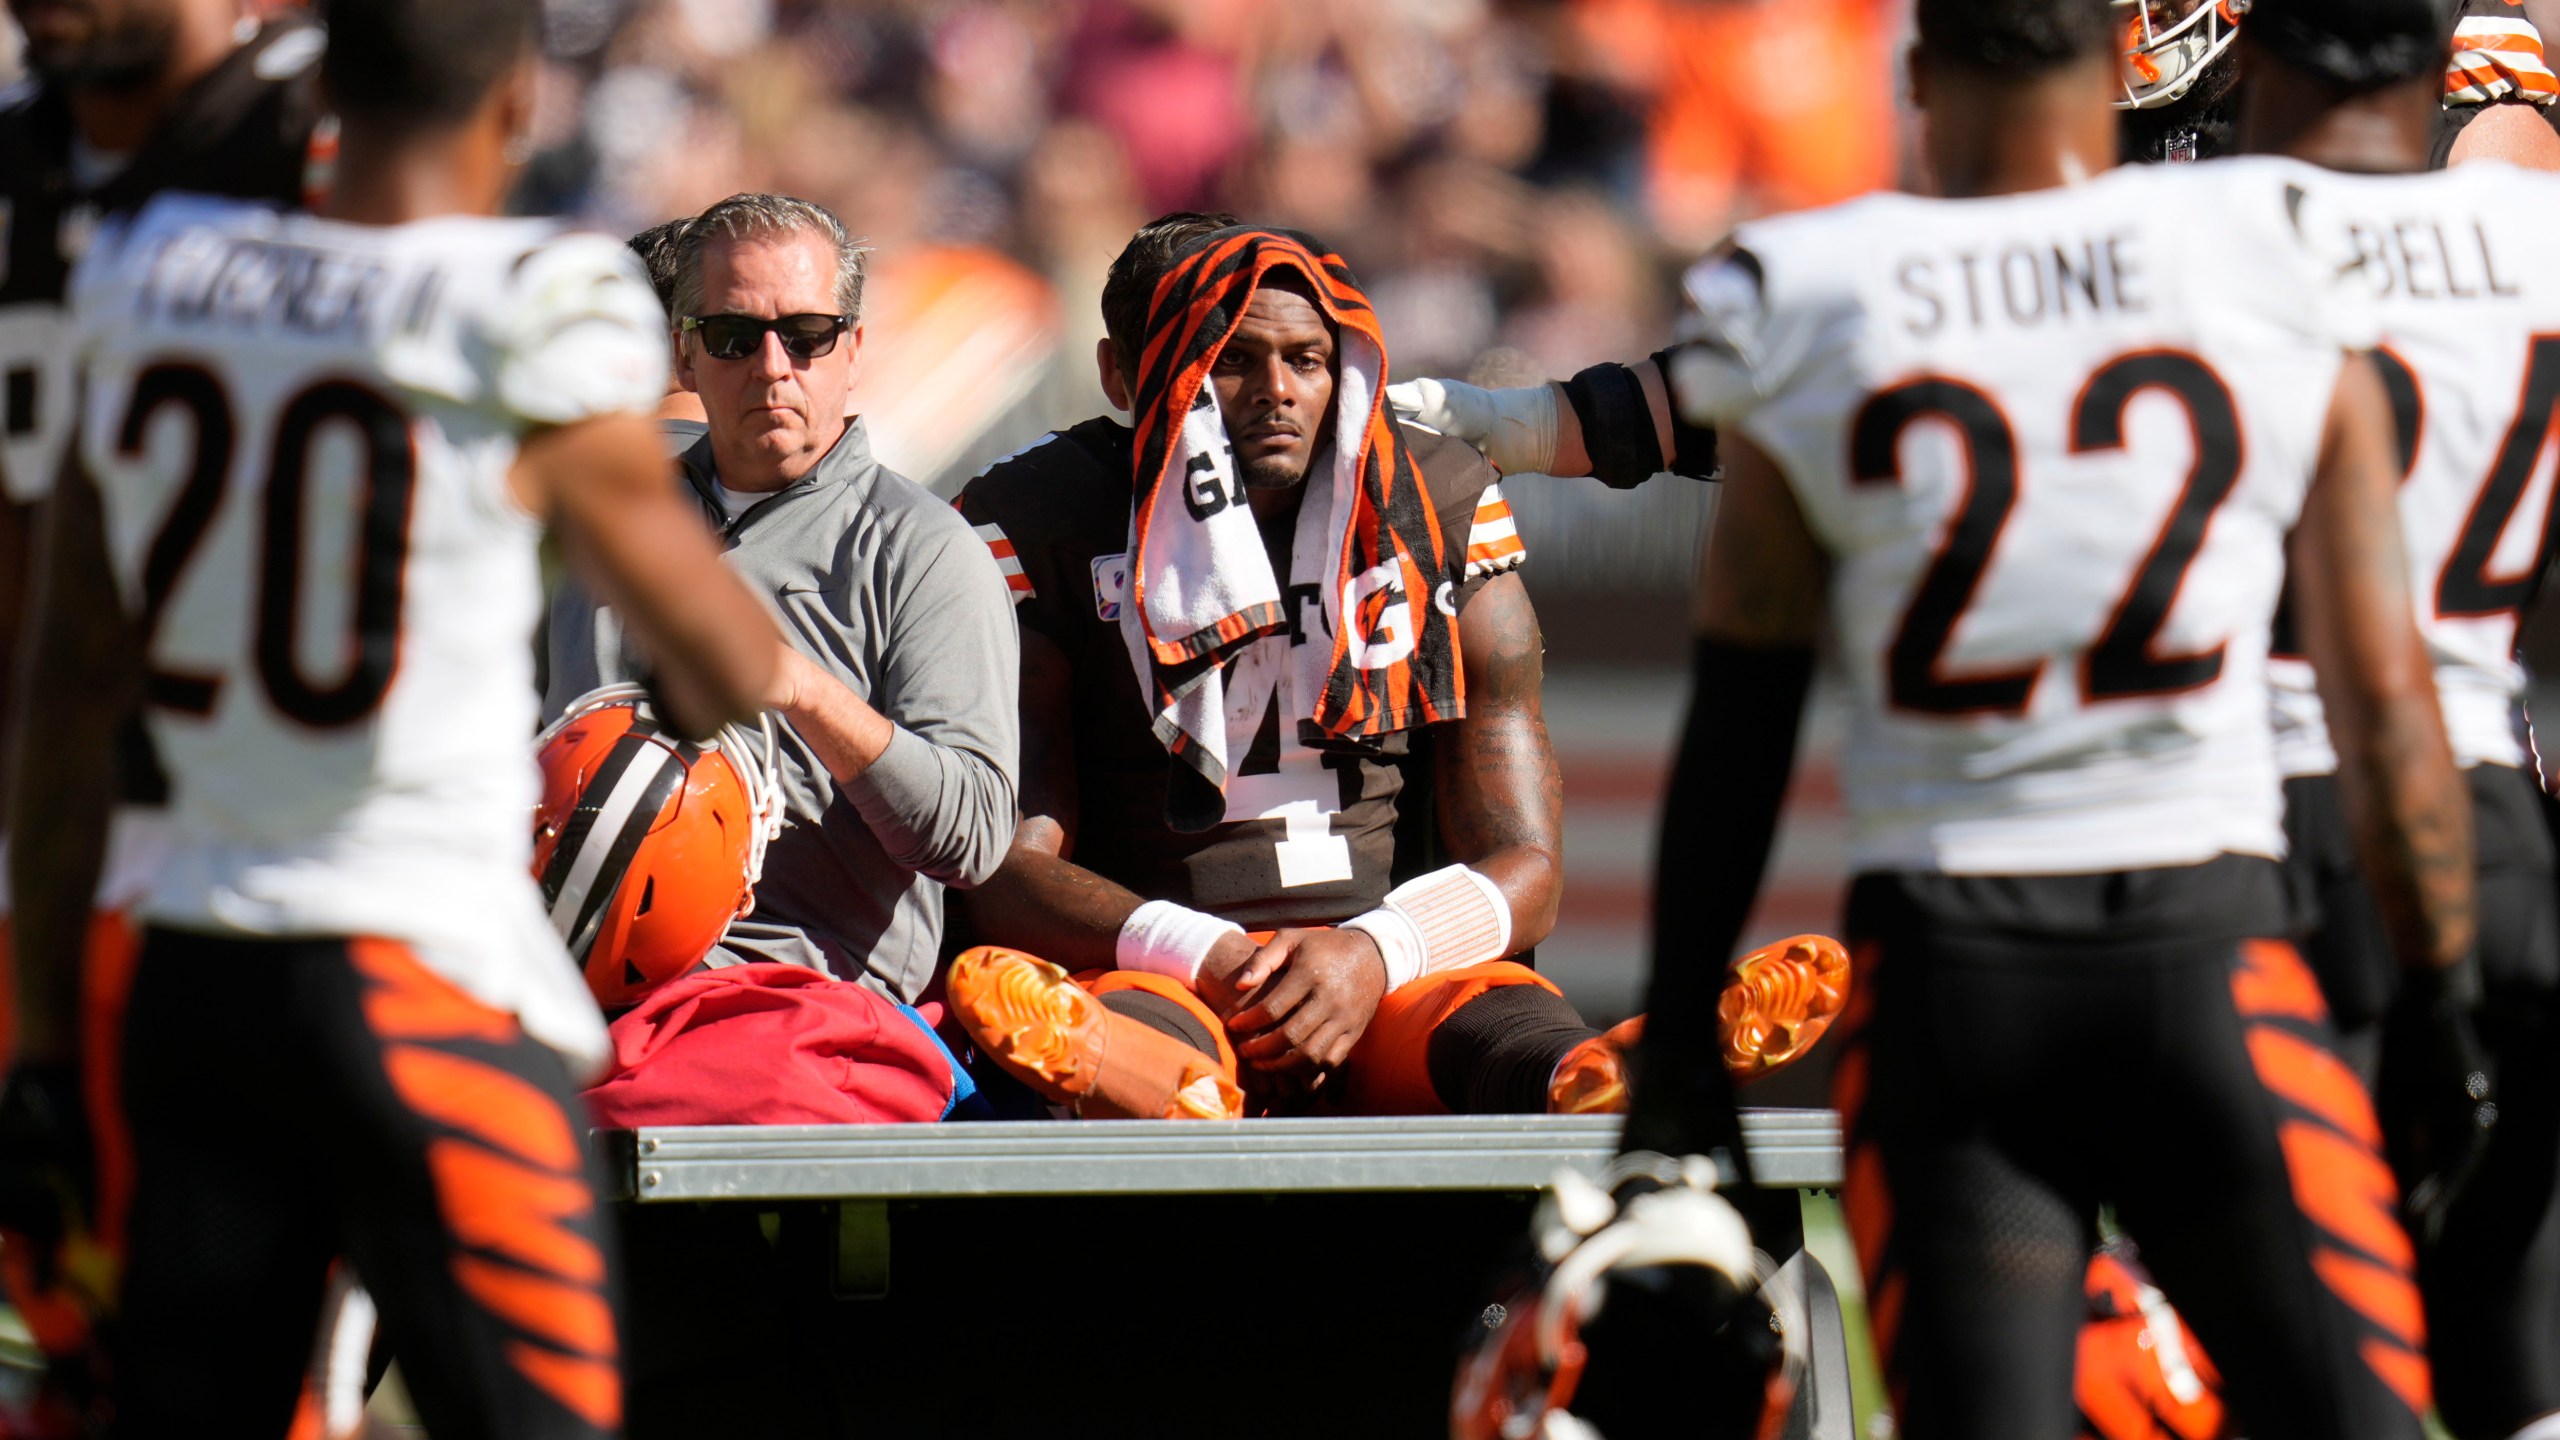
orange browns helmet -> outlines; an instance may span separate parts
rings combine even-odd
[[[534,871],[552,920],[600,1003],[619,1008],[698,964],[732,921],[750,913],[767,842],[779,830],[781,797],[772,720],[766,717],[759,732],[732,726],[707,743],[686,743],[662,731],[640,686],[606,686],[582,696],[535,740],[544,789],[535,817]]]
[[[2116,103],[2121,109],[2149,109],[2169,105],[2183,99],[2211,65],[2234,45],[2241,22],[2252,0],[2111,0],[2123,37],[2122,93]]]

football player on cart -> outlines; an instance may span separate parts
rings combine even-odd
[[[1517,569],[1527,554],[1490,468],[1466,446],[1392,422],[1375,404],[1385,358],[1366,305],[1340,261],[1303,236],[1237,225],[1229,216],[1172,214],[1141,230],[1112,268],[1097,359],[1105,389],[1139,424],[1100,418],[1052,435],[972,482],[959,501],[1013,585],[1023,628],[1024,819],[1004,868],[967,901],[982,948],[954,962],[952,1004],[982,1048],[1050,1099],[1089,1115],[1237,1115],[1250,1085],[1267,1105],[1316,1103],[1365,1114],[1609,1109],[1624,1103],[1618,1056],[1633,1027],[1603,1038],[1522,958],[1553,924],[1560,876],[1560,780],[1540,715],[1541,642]],[[1804,1012],[1748,1033],[1747,1048],[1798,1052],[1838,1008],[1836,981],[1773,990],[1801,998]],[[1432,825],[1398,825],[1413,772],[1429,775]],[[1762,968],[1809,967],[1822,946],[1776,947]]]

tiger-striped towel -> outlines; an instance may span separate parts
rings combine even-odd
[[[1463,688],[1453,604],[1444,590],[1443,540],[1416,466],[1383,401],[1388,359],[1373,311],[1340,257],[1291,232],[1241,227],[1207,236],[1164,277],[1153,296],[1135,391],[1135,500],[1131,540],[1132,599],[1120,620],[1150,702],[1154,733],[1199,785],[1177,783],[1169,793],[1168,820],[1181,830],[1199,831],[1221,821],[1228,773],[1225,671],[1255,640],[1286,625],[1280,588],[1247,504],[1208,376],[1263,276],[1278,266],[1300,271],[1338,331],[1333,439],[1312,464],[1302,509],[1321,506],[1322,530],[1302,512],[1299,553],[1315,543],[1323,563],[1299,567],[1330,578],[1319,594],[1330,647],[1299,646],[1309,657],[1292,690],[1305,719],[1327,740],[1365,740],[1463,714]]]

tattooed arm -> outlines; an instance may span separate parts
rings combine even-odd
[[[2473,833],[2467,791],[2452,764],[2427,654],[2416,630],[2396,506],[2397,466],[2382,384],[2369,362],[2358,356],[2345,367],[2333,396],[2317,472],[2290,547],[2291,582],[2303,639],[2315,668],[2339,758],[2338,780],[2376,902],[2404,968],[2451,967],[2474,948]]]
[[[1443,840],[1452,856],[1497,883],[1510,905],[1514,953],[1537,944],[1553,929],[1561,891],[1562,783],[1542,713],[1543,641],[1529,595],[1516,573],[1491,578],[1460,613],[1460,642],[1466,682],[1467,715],[1433,736],[1438,816]]]

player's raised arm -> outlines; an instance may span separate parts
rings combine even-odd
[[[80,959],[103,858],[115,788],[115,744],[141,695],[141,650],[109,566],[100,498],[94,484],[73,464],[43,507],[27,649],[11,754],[7,757],[9,861],[17,1009],[17,1060],[37,1065],[74,1060],[77,1054]]]
[[[1826,562],[1777,464],[1746,440],[1728,442],[1725,489],[1709,536],[1701,571],[1692,703],[1667,796],[1659,856],[1652,974],[1632,1102],[1621,1148],[1672,1154],[1723,1152],[1730,1168],[1745,1166],[1732,1092],[1718,1040],[1716,1010],[1726,961],[1741,936],[1766,866],[1790,772],[1824,610]]]
[[[769,613],[720,561],[716,547],[670,478],[658,428],[637,413],[598,417],[531,433],[522,442],[514,481],[519,500],[557,527],[574,566],[624,616],[655,662],[659,698],[681,733],[705,735],[722,724],[751,717],[773,700],[783,642]]]
[[[1503,473],[1596,477],[1614,488],[1632,488],[1658,473],[1671,472],[1699,479],[1718,478],[1716,431],[1684,422],[1673,407],[1668,371],[1676,350],[1665,350],[1632,365],[1606,363],[1589,367],[1569,380],[1525,387],[1487,389],[1452,380],[1424,379],[1389,386],[1389,398],[1402,418],[1471,444]]]

